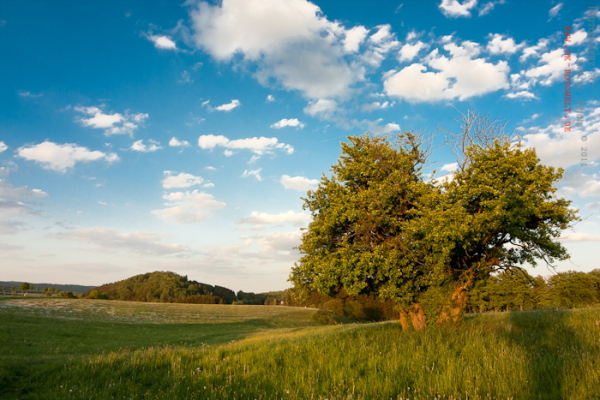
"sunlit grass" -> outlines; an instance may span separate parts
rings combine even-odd
[[[90,337],[98,340],[96,348],[74,349],[70,352],[54,352],[42,367],[30,370],[28,375],[10,374],[0,397],[26,399],[293,399],[531,399],[600,399],[600,308],[569,311],[539,311],[471,316],[458,326],[429,329],[423,332],[402,332],[396,322],[326,326],[315,326],[310,317],[314,310],[262,307],[234,310],[223,307],[221,315],[240,318],[237,322],[191,323],[181,310],[180,322],[155,324],[139,322],[94,322],[94,313],[89,311],[86,318],[53,320],[67,330],[82,324],[91,329],[96,324],[105,326],[104,336],[113,332],[122,337],[123,343],[102,340],[86,329],[77,333],[82,341]],[[26,321],[38,318],[37,310],[21,314],[22,320],[7,324],[1,331],[2,338],[15,342],[16,330],[27,327]],[[57,330],[52,338],[39,329],[29,340],[37,342],[36,351],[60,345],[61,338]],[[24,361],[31,352],[24,343],[11,355],[2,351],[2,363]],[[197,306],[188,308],[191,314],[204,314]],[[0,313],[15,316],[0,305]],[[262,316],[262,322],[257,322],[254,312]],[[127,303],[113,306],[128,308]],[[36,361],[45,363],[39,354]]]

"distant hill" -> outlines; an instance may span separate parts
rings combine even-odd
[[[187,276],[181,276],[172,272],[161,272],[160,271],[138,275],[121,281],[100,286],[87,291],[83,296],[91,298],[101,298],[117,300],[160,302],[194,303],[203,304],[232,304],[236,299],[235,293],[231,290],[223,287],[210,285],[187,279]]]
[[[54,288],[61,291],[68,292],[78,293],[80,294],[94,288],[94,286],[89,286],[69,284],[43,283],[38,283],[26,282],[35,288],[39,289],[40,293],[44,288]],[[14,285],[18,291],[20,286],[20,285],[25,282],[19,281],[0,281],[0,287],[5,287],[10,290]]]

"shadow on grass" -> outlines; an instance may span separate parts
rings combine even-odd
[[[530,391],[528,399],[559,399],[564,398],[564,382],[569,373],[570,366],[586,345],[580,341],[578,334],[567,324],[568,311],[562,310],[551,311],[547,310],[538,310],[540,311],[511,312],[508,320],[511,324],[508,330],[504,335],[510,342],[517,345],[524,351],[528,359],[527,369],[529,373]]]

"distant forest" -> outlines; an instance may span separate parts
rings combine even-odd
[[[466,311],[471,313],[482,312],[493,312],[555,308],[576,308],[600,303],[600,269],[596,269],[588,273],[572,271],[558,273],[547,278],[539,276],[533,277],[524,271],[501,272],[475,284],[474,288],[470,290]],[[371,321],[397,319],[399,316],[394,301],[382,301],[370,294],[349,295],[342,289],[339,293],[327,296],[316,293],[312,293],[303,299],[294,299],[292,295],[290,305],[304,306],[321,308],[346,317]]]
[[[293,289],[267,293],[235,292],[227,288],[197,282],[172,272],[153,272],[140,275],[121,281],[100,286],[95,288],[73,285],[57,285],[33,284],[27,293],[37,293],[49,296],[77,297],[72,293],[81,293],[81,288],[87,289],[80,297],[86,298],[136,301],[209,304],[282,305],[320,308],[341,316],[359,320],[376,321],[398,319],[397,304],[390,300],[384,301],[372,294],[350,295],[344,290],[328,295],[319,294],[315,292],[301,298],[295,294]],[[600,303],[600,268],[587,273],[574,271],[562,272],[547,278],[539,276],[533,277],[524,271],[502,272],[476,284],[469,294],[467,312],[494,312],[551,308],[576,308]],[[0,282],[0,292],[6,295],[22,293],[19,282]]]

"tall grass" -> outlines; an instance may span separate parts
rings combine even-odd
[[[0,394],[8,398],[33,399],[362,399],[600,399],[600,307],[573,311],[533,311],[472,316],[456,326],[430,329],[419,332],[401,332],[398,323],[358,324],[312,327],[309,317],[304,320],[305,328],[299,329],[300,320],[296,315],[295,327],[286,326],[256,329],[242,323],[231,327],[240,331],[237,340],[219,344],[181,344],[156,341],[160,345],[108,348],[64,358],[59,365],[52,364],[28,381],[23,376]],[[170,325],[163,323],[165,339]],[[189,325],[201,330],[207,324]],[[170,327],[176,332],[181,326],[176,324]]]

